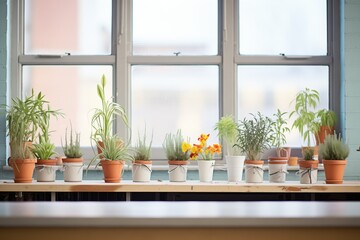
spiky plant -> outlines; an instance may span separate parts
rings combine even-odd
[[[165,151],[167,159],[172,161],[173,160],[184,160],[184,161],[189,159],[189,153],[187,152],[184,153],[182,150],[182,143],[184,142],[184,138],[183,137],[180,128],[175,135],[171,133],[166,134],[165,139],[163,143],[163,148]],[[189,139],[187,139],[187,142],[189,142]]]
[[[34,144],[32,150],[37,159],[44,160],[50,159],[55,153],[56,155],[55,149],[55,145],[49,142],[41,142],[37,144]]]
[[[107,138],[104,142],[104,147],[100,150],[102,150],[101,156],[102,156],[104,160],[123,160],[127,162],[128,163],[133,159],[131,153],[130,155],[128,145],[125,145],[121,139],[120,139],[115,135]]]
[[[150,142],[148,143],[147,144],[146,130],[145,128],[145,131],[142,137],[141,137],[139,132],[138,134],[138,139],[136,144],[134,148],[135,153],[134,154],[134,160],[143,160],[148,161],[150,158],[153,135],[151,138]]]
[[[324,143],[319,145],[319,154],[323,159],[328,160],[344,160],[348,157],[349,153],[349,146],[343,142],[340,133],[339,135],[335,133],[334,135],[328,135],[325,139]]]
[[[73,131],[71,127],[70,132],[70,138],[68,142],[67,130],[66,128],[65,139],[65,145],[62,146],[63,148],[64,153],[67,158],[81,158],[83,154],[82,155],[80,144],[80,133],[75,133],[75,138],[74,140]]]
[[[304,148],[302,152],[303,156],[303,159],[306,160],[313,160],[314,150],[315,149],[311,147],[308,147]]]
[[[237,123],[236,123],[231,115],[227,115],[229,116],[224,116],[216,123],[215,128],[218,132],[218,136],[226,143],[227,149],[227,153],[230,155],[235,155],[240,154],[238,153],[240,152],[235,150],[239,149],[234,147],[238,133],[238,129],[239,127]]]

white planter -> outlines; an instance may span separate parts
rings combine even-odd
[[[269,182],[280,183],[282,183],[286,181],[287,167],[287,160],[269,160]]]
[[[264,172],[263,168],[263,164],[257,164],[245,163],[245,179],[246,183],[262,183],[263,181],[263,172]],[[256,161],[259,162],[264,162],[262,161]]]
[[[64,169],[64,181],[67,182],[81,182],[83,177],[83,164],[82,162],[66,163],[65,162],[63,163]]]
[[[304,168],[300,168],[299,173],[298,173],[300,176],[300,183],[303,184],[313,184],[317,182],[318,169]]]
[[[37,179],[38,182],[54,182],[56,179],[56,172],[59,167],[58,166],[48,165],[36,165],[35,168]]]
[[[169,163],[169,172],[168,170],[169,176],[169,181],[172,182],[185,182],[187,178],[187,165],[185,164],[173,164]]]
[[[211,182],[213,178],[213,173],[215,162],[215,160],[197,160],[198,164],[198,166],[199,178],[200,182]]]
[[[242,177],[243,171],[244,166],[245,156],[226,156],[227,171],[228,179],[229,182],[238,182],[242,181]]]
[[[147,164],[134,162],[132,166],[132,178],[134,182],[149,182],[151,177],[152,168],[152,164]]]

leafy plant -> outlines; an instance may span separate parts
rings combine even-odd
[[[148,143],[147,144],[146,130],[145,128],[145,131],[142,137],[141,137],[139,132],[138,134],[138,139],[136,144],[134,148],[135,151],[134,156],[134,160],[143,160],[148,161],[150,158],[153,135],[151,138],[150,142]]]
[[[290,129],[285,125],[287,125],[287,121],[284,117],[285,114],[287,114],[287,112],[281,112],[280,109],[277,109],[277,112],[274,114],[273,115],[275,118],[275,122],[274,120],[272,126],[273,138],[272,145],[276,147],[277,148],[278,156],[280,153],[280,151],[282,147],[287,143],[285,134],[286,132],[290,132]]]
[[[81,150],[80,141],[80,133],[75,133],[75,136],[73,136],[73,131],[71,127],[69,136],[70,138],[68,142],[67,130],[66,128],[65,139],[65,145],[62,146],[64,153],[67,158],[81,158],[83,154],[82,154]]]
[[[341,136],[336,134],[332,135],[328,135],[325,139],[324,143],[319,145],[319,154],[323,159],[328,160],[344,160],[348,157],[349,153],[349,146],[343,142]]]
[[[55,145],[49,142],[44,141],[37,144],[34,144],[32,150],[37,159],[45,160],[50,159],[55,153],[56,155],[55,149]]]
[[[123,160],[127,162],[129,162],[133,160],[132,156],[129,152],[129,150],[128,145],[125,145],[122,140],[115,135],[108,137],[104,142],[104,147],[100,149],[102,150],[101,156],[102,156],[104,160]]]
[[[320,109],[316,114],[318,121],[320,126],[334,127],[337,121],[337,119],[336,115],[334,111],[325,109]]]
[[[219,131],[218,132],[218,136],[226,143],[227,151],[228,155],[239,155],[240,153],[239,151],[235,151],[239,148],[234,148],[234,145],[236,142],[238,131],[239,126],[238,125],[234,120],[232,116],[228,115],[229,116],[224,116],[216,123],[215,130]]]
[[[307,146],[310,146],[311,142],[311,137],[315,137],[315,135],[318,130],[318,125],[315,120],[316,120],[316,114],[315,109],[319,103],[320,99],[318,91],[307,88],[301,91],[296,95],[295,100],[295,106],[294,110],[290,114],[290,118],[293,116],[297,116],[292,126],[293,128],[297,128],[304,141],[307,143]]]
[[[254,119],[248,119],[244,118],[244,119],[240,121],[239,126],[237,142],[235,145],[237,147],[243,152],[245,153],[248,160],[259,160],[264,150],[271,148],[271,142],[273,141],[272,136],[272,128],[273,123],[271,119],[265,116],[263,116],[259,111],[257,115],[251,114]]]
[[[165,150],[166,156],[168,160],[181,160],[185,161],[189,159],[190,155],[190,153],[182,151],[182,143],[184,142],[184,138],[183,137],[180,128],[176,133],[176,134],[169,133],[165,135],[165,138],[163,144],[163,149]],[[189,139],[187,139],[187,142],[189,142]]]
[[[124,123],[128,126],[128,119],[125,111],[122,106],[117,103],[112,101],[112,98],[108,99],[106,98],[105,93],[106,79],[105,75],[102,74],[101,83],[97,85],[97,94],[101,101],[101,108],[95,108],[91,121],[92,129],[93,129],[92,136],[93,140],[105,142],[107,139],[112,137],[113,133],[113,126],[116,116],[120,116]]]
[[[305,147],[302,151],[304,161],[305,160],[313,160],[314,150],[314,148],[312,147]]]

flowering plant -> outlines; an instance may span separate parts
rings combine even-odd
[[[222,148],[220,144],[207,145],[207,141],[210,135],[211,134],[201,134],[199,138],[198,137],[199,144],[193,144],[192,146],[187,142],[183,142],[182,145],[182,150],[185,154],[186,153],[190,152],[190,159],[193,160],[199,159],[208,160],[212,160],[215,153],[216,154],[220,154],[221,152],[221,148]]]

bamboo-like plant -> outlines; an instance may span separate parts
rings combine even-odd
[[[171,161],[184,161],[189,160],[190,154],[189,152],[183,152],[182,149],[182,144],[184,141],[184,137],[183,137],[180,129],[174,134],[170,133],[166,134],[163,144],[163,148],[165,151],[167,159]],[[187,142],[189,142],[189,139],[187,139]]]
[[[216,123],[215,128],[216,129],[213,129],[218,131],[218,135],[226,144],[227,150],[227,154],[231,156],[232,155],[239,155],[241,151],[238,151],[238,148],[234,147],[238,134],[238,129],[239,127],[237,123],[236,123],[231,115],[227,115],[229,116],[224,116]]]
[[[257,160],[261,159],[261,156],[264,150],[269,149],[273,140],[272,139],[272,128],[273,122],[269,117],[263,116],[259,111],[257,115],[252,114],[250,115],[254,118],[250,119],[245,118],[239,122],[239,131],[237,139],[237,143],[234,145],[244,152],[247,160]]]
[[[339,135],[335,133],[334,135],[328,135],[325,139],[324,143],[319,145],[319,154],[323,159],[328,160],[344,160],[348,157],[349,153],[349,146],[343,142],[343,141],[340,134]]]
[[[65,145],[62,146],[63,150],[64,153],[67,158],[81,158],[83,154],[82,154],[81,150],[80,141],[80,133],[76,133],[75,131],[75,136],[73,136],[73,131],[71,126],[69,138],[69,140],[67,134],[67,130],[66,128],[65,139]]]
[[[334,127],[337,121],[337,118],[335,112],[331,110],[325,109],[321,109],[316,113],[318,121],[320,126]]]
[[[286,138],[285,134],[288,132],[290,132],[290,130],[287,126],[287,120],[283,117],[288,113],[286,112],[281,112],[280,109],[277,109],[277,112],[274,114],[272,115],[276,118],[275,119],[272,126],[273,128],[272,130],[274,134],[273,133],[273,138],[272,145],[277,148],[277,152],[279,157],[280,157],[280,152],[282,148],[286,143]]]

